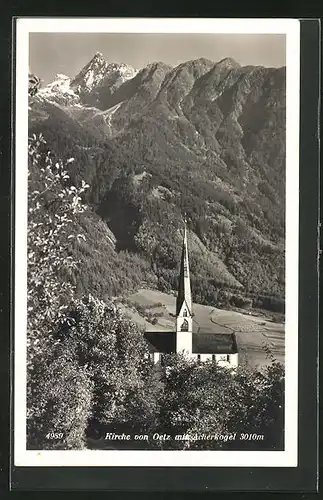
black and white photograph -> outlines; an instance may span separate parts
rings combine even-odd
[[[16,58],[16,262],[15,393],[16,465],[196,465],[297,466],[297,372],[298,62],[298,22],[291,20],[140,20],[18,19]]]

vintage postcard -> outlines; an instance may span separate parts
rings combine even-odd
[[[298,285],[299,41],[299,21],[278,19],[152,19],[18,18],[16,23],[15,210],[15,292],[14,465],[19,466],[189,466],[297,467]]]

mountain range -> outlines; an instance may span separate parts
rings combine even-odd
[[[76,160],[69,166],[71,182],[78,183],[83,179],[91,186],[85,198],[90,208],[79,222],[86,235],[86,242],[78,242],[74,248],[75,254],[83,263],[78,285],[80,291],[93,290],[101,296],[118,294],[144,285],[164,291],[176,289],[181,240],[182,216],[186,213],[190,230],[190,248],[193,292],[196,302],[217,305],[240,305],[252,303],[254,307],[269,307],[281,311],[283,306],[285,279],[284,267],[285,215],[285,122],[286,105],[285,68],[270,68],[259,66],[241,66],[230,57],[217,62],[202,58],[184,62],[175,67],[157,61],[139,70],[125,64],[107,62],[101,53],[97,53],[75,77],[59,75],[29,100],[29,133],[42,133],[53,154],[63,159],[72,157]]]

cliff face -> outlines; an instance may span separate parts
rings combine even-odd
[[[191,235],[193,293],[205,302],[209,289],[214,294],[219,287],[232,287],[244,291],[283,297],[284,290],[285,122],[285,68],[243,67],[229,58],[216,63],[206,59],[187,61],[174,68],[157,61],[138,71],[126,65],[107,63],[101,54],[97,54],[73,79],[60,75],[56,81],[39,91],[30,104],[30,132],[42,132],[53,152],[63,158],[72,155],[75,159],[71,173],[73,183],[82,178],[91,185],[88,200],[92,207],[109,226],[116,238],[116,248],[137,253],[148,264],[161,287],[175,287],[180,244],[181,212],[187,213]]]

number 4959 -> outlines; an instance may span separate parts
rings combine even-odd
[[[47,439],[62,439],[63,437],[63,433],[53,432],[49,432],[46,436]]]

